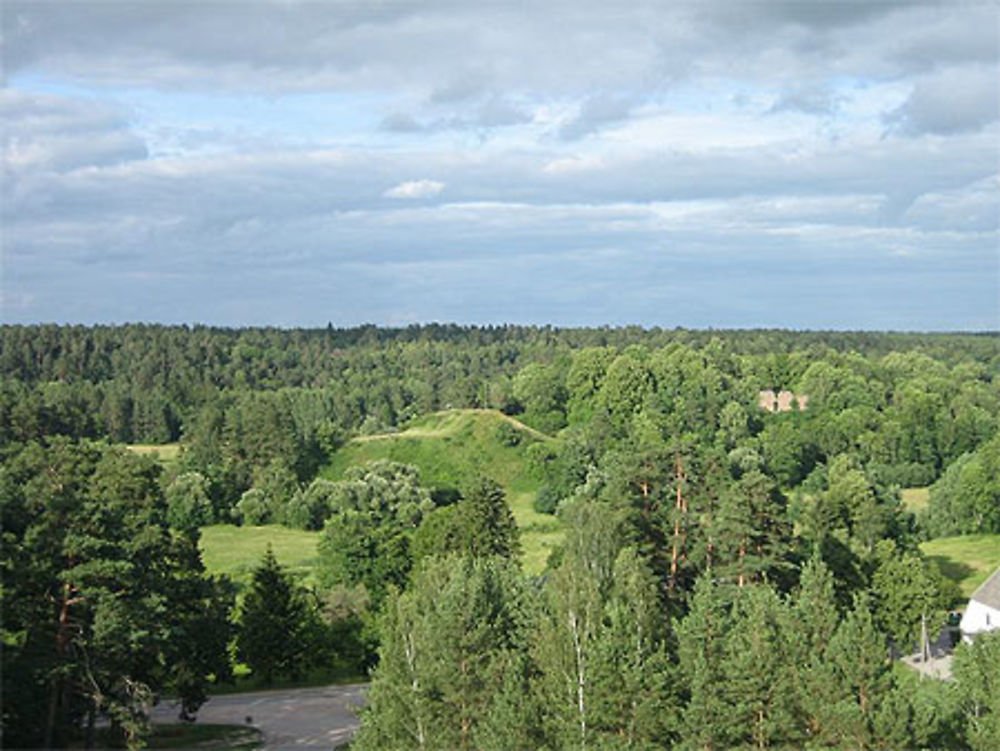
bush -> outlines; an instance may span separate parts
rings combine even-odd
[[[522,436],[521,431],[507,421],[502,421],[496,426],[495,433],[496,440],[503,446],[510,448],[518,446],[522,440]]]
[[[533,501],[533,507],[536,512],[547,514],[555,514],[556,510],[561,499],[557,490],[549,485],[544,485],[538,493]]]

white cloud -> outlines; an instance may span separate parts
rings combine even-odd
[[[432,197],[437,195],[444,189],[445,185],[443,182],[426,179],[403,182],[390,189],[386,190],[383,194],[384,197],[393,198],[415,199]]]
[[[8,88],[0,91],[6,173],[1,186],[6,295],[20,283],[33,296],[21,319],[125,317],[100,300],[132,299],[134,316],[148,318],[146,299],[166,294],[140,281],[176,272],[176,292],[203,306],[181,315],[241,323],[250,298],[291,321],[311,304],[322,316],[363,315],[363,320],[471,319],[457,307],[435,310],[436,301],[484,302],[518,320],[556,320],[553,306],[586,303],[595,323],[649,319],[674,303],[729,310],[741,287],[713,296],[731,264],[766,302],[776,276],[772,323],[809,324],[809,311],[828,307],[812,281],[843,278],[851,295],[870,293],[888,306],[922,298],[920,280],[974,271],[975,279],[937,307],[954,313],[952,327],[979,320],[997,240],[997,7],[993,4],[734,2],[609,4],[586,0],[519,6],[502,3],[318,3],[293,0],[191,3],[9,0],[1,17]],[[867,258],[888,258],[903,246],[920,277],[898,284]],[[358,298],[367,273],[376,274],[386,299]],[[428,278],[412,271],[449,268],[431,294]],[[512,270],[519,264],[534,286],[527,297]],[[807,288],[805,313],[782,306]],[[469,292],[484,277],[505,293]],[[882,279],[865,290],[849,286],[858,279]],[[189,310],[164,296],[162,310]],[[279,270],[289,289],[278,290],[271,279]]]

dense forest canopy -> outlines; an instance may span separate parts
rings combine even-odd
[[[985,638],[957,654],[954,684],[918,684],[891,667],[889,648],[911,651],[926,623],[936,630],[959,595],[919,550],[920,540],[950,534],[999,533],[1000,339],[996,335],[445,326],[301,330],[147,326],[43,326],[0,327],[0,445],[3,457],[4,691],[36,702],[4,707],[4,733],[25,745],[71,742],[102,713],[126,739],[137,736],[152,691],[176,690],[194,713],[210,683],[227,675],[226,643],[263,676],[299,675],[311,660],[340,659],[375,672],[358,748],[691,748],[831,746],[989,748],[999,735],[998,640]],[[431,412],[460,408],[505,412],[491,436],[500,446],[519,446],[539,488],[534,507],[566,534],[538,577],[521,571],[519,533],[498,478],[471,476],[458,487],[434,487],[413,466],[387,461],[350,468],[338,479],[321,475],[345,442],[396,433]],[[227,584],[206,575],[195,549],[200,528],[211,523],[280,524],[320,531],[318,588],[304,592],[265,556],[239,609]],[[178,459],[164,467],[109,444],[181,444]],[[916,516],[901,505],[900,488],[930,485],[928,508]],[[158,559],[135,592],[128,584],[138,555]],[[216,641],[195,638],[206,613],[219,622]],[[148,630],[166,608],[176,615],[170,630]],[[295,633],[297,649],[278,654],[286,633]],[[788,391],[779,410],[761,393]],[[136,653],[117,650],[117,639],[138,645]]]

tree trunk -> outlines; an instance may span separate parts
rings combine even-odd
[[[580,625],[575,612],[572,609],[569,613],[569,624],[573,639],[576,666],[577,692],[577,703],[580,731],[580,751],[586,750],[586,735],[587,731],[585,701],[585,661],[582,641],[580,633]]]
[[[680,551],[681,531],[681,514],[686,512],[686,502],[683,497],[682,485],[685,476],[679,455],[676,459],[675,475],[676,481],[675,519],[672,546],[669,583],[668,589],[670,593],[674,592],[677,582],[678,563]]]

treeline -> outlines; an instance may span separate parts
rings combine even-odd
[[[283,508],[312,480],[328,453],[349,436],[391,430],[417,416],[448,407],[493,407],[515,415],[540,430],[565,434],[564,451],[539,460],[549,466],[549,485],[539,507],[551,510],[585,481],[587,473],[630,442],[684,441],[748,447],[760,454],[784,490],[817,482],[809,475],[838,455],[849,455],[882,485],[915,486],[932,484],[958,458],[976,450],[995,434],[1000,406],[1000,346],[995,335],[885,334],[838,332],[714,331],[431,326],[391,329],[241,330],[130,325],[119,327],[8,326],[0,328],[0,445],[55,435],[152,444],[180,440],[184,447],[183,470],[203,475],[217,520],[229,522],[244,493],[256,488],[270,498],[276,513],[253,518],[284,520]],[[786,389],[803,396],[803,411],[770,415],[758,406],[758,394],[762,389]]]

